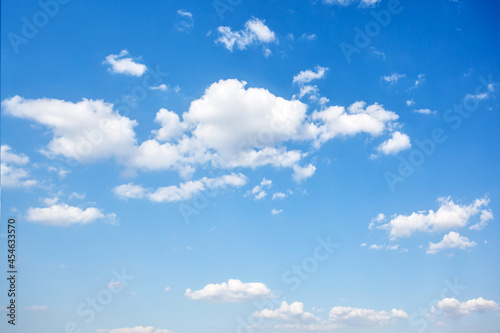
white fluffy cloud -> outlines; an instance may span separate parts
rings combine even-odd
[[[153,133],[157,141],[167,141],[178,138],[182,135],[183,131],[180,120],[179,116],[175,113],[162,108],[158,112],[156,115],[155,121],[161,125],[161,130],[154,130]]]
[[[309,70],[302,71],[293,78],[293,83],[300,83],[298,84],[308,83],[312,81],[312,80],[321,79],[325,74],[328,69],[329,68],[319,66],[315,66],[316,72]]]
[[[445,316],[455,318],[459,318],[470,315],[472,312],[483,313],[489,311],[495,311],[499,309],[498,305],[495,301],[489,300],[480,297],[476,299],[472,299],[462,303],[457,300],[453,298],[446,298],[438,302],[431,312],[436,312],[436,308],[442,311]]]
[[[377,149],[381,153],[385,155],[394,155],[404,150],[411,148],[411,145],[409,136],[403,133],[397,131],[393,133],[391,138],[383,142]]]
[[[5,188],[12,187],[12,188],[19,187],[27,187],[35,185],[39,182],[30,178],[29,173],[25,166],[29,163],[29,158],[23,154],[19,155],[13,152],[11,147],[7,145],[1,145],[1,164],[0,168],[1,172],[1,187]]]
[[[235,187],[240,187],[246,184],[247,178],[241,174],[234,174],[221,176],[216,178],[210,178],[204,177],[200,180],[190,181],[182,183],[178,186],[172,185],[173,186],[160,187],[154,190],[148,189],[141,186],[132,184],[132,183],[120,185],[113,189],[114,194],[123,199],[136,199],[147,198],[151,201],[156,202],[176,202],[190,199],[200,192],[207,190],[216,190],[226,188],[230,186]]]
[[[402,310],[393,309],[389,312],[385,311],[377,311],[369,309],[346,307],[333,307],[329,314],[329,317],[331,321],[351,326],[379,326],[377,327],[385,326],[392,323],[394,319],[407,319],[408,315]]]
[[[408,237],[415,232],[424,232],[443,231],[455,228],[463,227],[468,224],[470,219],[474,216],[482,212],[481,208],[488,205],[490,201],[487,197],[480,199],[476,199],[473,203],[466,205],[455,204],[450,197],[438,198],[441,207],[435,212],[432,210],[419,212],[415,212],[410,215],[396,215],[387,223],[377,228],[390,230],[391,238]]]
[[[238,49],[243,50],[252,45],[261,44],[268,44],[276,41],[275,33],[266,26],[264,21],[257,18],[252,18],[245,23],[245,28],[238,31],[232,31],[231,27],[221,26],[217,29],[219,35],[216,42],[224,45],[228,50],[233,51],[234,46],[236,45]]]
[[[430,242],[428,249],[426,253],[430,254],[434,254],[442,250],[447,249],[457,248],[461,249],[465,249],[473,247],[477,245],[475,242],[471,241],[466,237],[460,235],[459,233],[451,231],[446,235],[443,238],[439,243],[434,243]]]
[[[395,128],[398,116],[377,103],[368,106],[363,102],[357,102],[348,107],[333,106],[308,114],[308,106],[298,100],[287,100],[277,96],[262,88],[245,88],[247,82],[231,79],[213,83],[206,90],[202,97],[192,102],[188,110],[181,115],[166,109],[160,109],[156,115],[155,121],[160,127],[152,132],[152,138],[138,144],[134,128],[137,123],[113,110],[113,105],[104,102],[85,99],[76,103],[53,99],[26,100],[18,96],[3,101],[2,106],[6,114],[35,121],[49,128],[54,136],[43,151],[48,157],[62,156],[82,162],[91,162],[113,158],[129,171],[140,170],[150,171],[171,170],[177,171],[182,177],[189,178],[199,166],[208,164],[215,168],[255,168],[267,165],[294,169],[294,179],[299,182],[313,175],[316,167],[311,164],[305,166],[300,162],[308,154],[296,148],[288,151],[288,146],[313,145],[316,149],[332,138],[355,136],[362,133],[378,136]]]
[[[204,300],[216,302],[245,302],[261,298],[268,298],[272,297],[272,292],[264,283],[243,283],[242,281],[235,279],[230,279],[227,283],[225,282],[218,284],[210,284],[199,290],[192,291],[191,289],[187,289],[184,295],[193,300]]]
[[[68,158],[72,158],[80,162],[86,162],[113,157],[121,160],[132,151],[136,142],[134,128],[137,123],[113,110],[113,105],[106,103],[101,100],[91,100],[85,99],[76,103],[53,99],[45,99],[27,100],[18,96],[2,101],[2,107],[5,113],[20,118],[32,120],[49,128],[53,133],[53,137],[44,152],[48,155],[60,155]]]
[[[97,333],[175,333],[174,331],[163,329],[157,329],[151,326],[147,327],[138,326],[136,327],[127,328],[107,329],[99,329],[98,328]]]
[[[268,164],[279,167],[293,167],[301,158],[303,154],[299,151],[287,151],[283,145],[286,141],[299,140],[306,137],[304,130],[304,123],[306,116],[307,106],[299,101],[289,101],[274,95],[265,89],[253,88],[245,89],[246,82],[235,80],[222,80],[208,87],[203,97],[192,102],[188,112],[184,112],[182,125],[189,130],[190,136],[184,136],[177,145],[179,153],[183,155],[184,160],[191,162],[205,162],[210,160],[212,164],[223,168],[232,167],[256,167]]]
[[[294,170],[292,177],[295,181],[299,183],[308,178],[312,177],[316,171],[316,167],[314,165],[310,164],[305,167],[301,167],[298,165],[294,165],[293,168],[293,172]]]
[[[269,309],[265,309],[258,311],[253,314],[254,317],[284,322],[303,322],[301,323],[315,322],[319,320],[314,314],[304,311],[304,304],[300,302],[294,302],[289,304],[285,301],[283,301],[280,306],[280,307],[274,310]]]
[[[382,327],[393,323],[397,319],[408,319],[407,313],[402,310],[393,309],[390,311],[378,311],[370,309],[355,308],[338,306],[331,309],[328,319],[323,319],[309,312],[304,311],[304,304],[300,302],[294,302],[289,304],[285,301],[280,304],[279,308],[271,309],[263,309],[254,313],[253,317],[262,319],[263,323],[254,327],[264,329],[268,328],[298,331],[330,331],[348,326],[361,327]],[[269,323],[274,323],[274,326],[270,326]]]
[[[325,142],[333,138],[340,137],[346,137],[355,135],[361,133],[366,133],[375,136],[381,135],[384,131],[393,126],[395,121],[400,117],[393,112],[385,110],[382,105],[376,103],[367,107],[365,102],[360,101],[353,104],[347,108],[347,113],[345,108],[341,106],[332,106],[322,111],[316,111],[312,114],[312,118],[323,123],[318,126],[310,127],[310,131],[316,133],[315,146],[318,147]]]
[[[142,76],[146,72],[147,68],[144,64],[140,64],[135,62],[131,57],[125,57],[129,54],[127,50],[123,50],[118,54],[111,54],[107,56],[104,62],[106,64],[108,64],[112,67],[108,70],[113,73],[123,74],[135,76]]]
[[[113,223],[117,216],[113,213],[105,215],[99,208],[91,207],[84,209],[77,207],[68,205],[64,203],[58,203],[45,207],[30,207],[27,212],[27,220],[34,223],[38,223],[43,225],[60,226],[68,226],[78,224],[85,224],[93,222],[99,219],[108,219]]]

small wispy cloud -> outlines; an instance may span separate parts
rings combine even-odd
[[[189,33],[194,26],[193,14],[191,12],[181,9],[180,8],[177,12],[177,16],[178,15],[180,20],[175,24],[176,30],[177,30],[181,32],[185,32]]]
[[[272,209],[271,214],[273,215],[277,215],[283,213],[283,210],[281,209],[277,210],[279,209]]]
[[[416,113],[428,115],[436,113],[436,111],[433,111],[428,108],[423,108],[425,109],[417,109],[413,111]]]
[[[383,76],[381,79],[381,80],[391,84],[397,83],[399,80],[406,77],[406,76],[407,75],[398,73],[394,73],[392,74],[387,76]]]
[[[135,62],[133,58],[126,56],[130,54],[127,50],[123,50],[118,54],[111,54],[107,56],[104,62],[106,64],[108,64],[112,67],[108,69],[111,73],[118,74],[122,74],[134,76],[142,76],[146,71],[148,67],[142,64]]]

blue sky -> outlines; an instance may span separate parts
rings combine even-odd
[[[2,250],[6,251],[7,218],[17,219],[18,286],[16,327],[1,320],[1,332],[163,333],[226,332],[499,332],[500,312],[499,266],[500,230],[496,222],[500,201],[498,112],[499,42],[498,5],[483,1],[456,0],[422,1],[371,0],[241,1],[128,1],[84,2],[56,0],[15,2],[2,1],[1,78]],[[9,300],[2,291],[2,312]],[[2,278],[1,290],[9,289]]]

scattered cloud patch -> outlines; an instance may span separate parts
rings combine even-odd
[[[140,77],[146,72],[147,68],[144,64],[136,63],[133,58],[126,56],[129,55],[128,50],[123,50],[118,54],[111,54],[107,56],[104,62],[106,64],[108,64],[112,67],[108,69],[111,73],[118,74],[122,74]]]
[[[61,226],[65,227],[77,224],[87,224],[100,219],[106,219],[112,222],[116,219],[116,215],[113,213],[105,215],[102,210],[94,207],[83,209],[79,207],[71,206],[64,203],[58,203],[45,207],[31,207],[28,209],[26,219],[30,222],[52,226]]]
[[[175,26],[177,30],[181,32],[185,32],[189,33],[194,26],[194,22],[192,13],[182,9],[177,10],[177,14],[180,20],[177,22]]]
[[[151,90],[167,91],[168,90],[168,86],[165,84],[161,84],[157,86],[152,86],[148,88]]]
[[[485,100],[490,98],[493,94],[494,91],[495,93],[495,85],[492,83],[491,83],[487,85],[487,89],[485,92],[481,93],[471,94],[467,94],[465,97],[466,100],[470,99],[481,100]]]
[[[254,196],[255,200],[259,200],[262,199],[267,196],[267,192],[264,190],[265,188],[269,189],[272,185],[272,180],[267,180],[269,179],[264,178],[259,185],[255,186],[250,192],[250,194]]]
[[[304,85],[300,87],[299,98],[301,98],[307,95],[311,95],[313,98],[318,96],[319,90],[317,86],[308,85]]]
[[[286,194],[281,192],[277,192],[273,194],[272,198],[273,200],[278,199],[282,199],[286,197]]]
[[[244,283],[236,279],[230,279],[227,283],[225,282],[218,284],[209,284],[202,289],[193,291],[188,288],[184,295],[192,300],[203,300],[215,302],[246,302],[258,299],[263,299],[272,297],[272,292],[264,283]]]
[[[409,237],[415,232],[428,232],[443,231],[451,229],[463,227],[468,224],[472,217],[482,212],[482,208],[488,205],[490,200],[486,197],[476,200],[468,205],[455,204],[450,197],[442,197],[438,199],[440,206],[436,212],[432,210],[415,212],[409,215],[396,215],[386,224],[379,227],[383,229],[389,230],[391,238]]]
[[[301,35],[300,40],[305,40],[310,41],[315,40],[317,39],[317,35],[313,33],[314,34],[307,34],[305,33]]]
[[[242,174],[233,174],[235,173],[214,178],[210,178],[204,177],[198,180],[182,183],[178,186],[173,185],[165,187],[160,187],[154,190],[143,187],[132,183],[120,185],[114,188],[113,191],[115,195],[123,199],[139,199],[146,198],[154,202],[177,202],[187,200],[192,198],[199,193],[208,190],[216,190],[225,189],[229,187],[240,187],[246,184],[248,178]]]
[[[300,83],[298,84],[308,83],[314,80],[320,79],[324,77],[325,74],[328,69],[327,67],[316,66],[315,69],[317,71],[308,70],[302,71],[293,78],[293,83]]]
[[[113,105],[100,100],[84,100],[75,103],[56,99],[45,99],[27,100],[17,96],[1,101],[5,114],[34,121],[49,128],[52,133],[52,140],[40,151],[50,158],[61,156],[84,163],[113,159],[126,168],[126,172],[133,174],[136,170],[148,171],[175,170],[184,178],[190,178],[198,166],[211,166],[219,169],[238,168],[254,168],[265,166],[294,169],[293,178],[299,182],[313,175],[316,167],[311,164],[303,167],[300,162],[307,154],[300,150],[288,150],[287,145],[310,144],[315,148],[334,138],[344,138],[363,133],[378,137],[397,126],[398,115],[377,103],[367,106],[365,102],[358,101],[346,108],[342,106],[330,106],[308,113],[308,105],[298,100],[289,100],[276,96],[263,88],[245,88],[246,82],[233,79],[220,81],[210,85],[201,98],[193,101],[188,110],[180,116],[170,110],[162,109],[156,114],[155,122],[161,126],[152,132],[152,138],[138,144],[135,129],[137,122],[121,115],[113,109]],[[297,77],[298,83],[311,79],[309,72]],[[317,77],[322,71],[310,73]]]
[[[80,200],[84,200],[86,196],[86,194],[81,194],[76,192],[72,192],[69,196],[69,200],[75,199]]]
[[[394,84],[398,82],[401,79],[407,77],[405,76],[407,75],[398,73],[394,73],[392,74],[387,76],[383,76],[381,79],[386,82],[390,84]]]
[[[426,78],[424,74],[419,74],[417,79],[414,84],[414,86],[409,88],[408,90],[410,91],[414,89],[417,89],[421,84],[425,82]]]
[[[134,128],[138,123],[113,111],[113,105],[100,100],[91,100],[85,99],[76,103],[61,100],[44,98],[33,100],[27,100],[18,96],[2,101],[2,107],[6,114],[16,117],[31,120],[48,127],[53,133],[52,139],[42,153],[50,157],[63,156],[84,163],[113,157],[121,161],[133,151],[136,141]]]
[[[403,133],[397,131],[393,133],[391,138],[383,142],[380,146],[376,148],[379,152],[385,155],[395,155],[404,150],[411,148],[411,145],[409,136]]]
[[[257,311],[253,314],[253,318],[259,318],[267,322],[273,322],[277,325],[271,326],[265,324],[255,326],[262,329],[266,328],[297,331],[301,332],[310,331],[331,331],[349,326],[360,327],[380,327],[389,325],[394,323],[396,319],[408,319],[408,315],[403,310],[379,311],[368,309],[345,307],[340,306],[332,308],[329,314],[329,318],[325,320],[318,317],[312,313],[304,311],[304,304],[300,302],[294,302],[289,304],[285,300],[277,309],[265,309]],[[313,310],[317,309],[319,314],[324,311],[313,306]]]
[[[414,110],[415,113],[424,114],[424,115],[428,115],[436,113],[436,111],[433,111],[427,108],[423,108],[425,109],[418,109]]]
[[[370,309],[355,308],[349,307],[333,307],[329,314],[329,319],[333,322],[340,323],[345,325],[361,327],[379,327],[386,326],[393,323],[394,319],[408,319],[408,315],[402,310],[392,309],[390,312],[386,311],[378,311]]]
[[[30,187],[38,184],[38,181],[31,179],[28,169],[26,168],[30,160],[26,155],[14,153],[11,147],[7,145],[1,145],[1,154],[0,158],[1,162],[1,188],[7,188]]]
[[[277,215],[283,213],[283,210],[281,209],[277,210],[279,209],[272,209],[271,212],[272,215]]]
[[[374,250],[378,250],[393,251],[399,250],[400,248],[399,244],[393,245],[381,245],[373,244],[369,246],[369,249]],[[362,247],[366,247],[367,245],[368,244],[365,243],[361,244]],[[403,248],[402,250],[404,250]]]
[[[240,50],[244,50],[248,47],[254,45],[263,45],[273,43],[277,41],[275,33],[271,31],[264,21],[257,18],[252,18],[245,23],[245,28],[238,31],[232,31],[231,27],[223,26],[218,27],[218,37],[215,42],[224,46],[230,51],[232,52],[235,46]]]
[[[310,164],[305,167],[301,167],[298,165],[294,165],[293,168],[293,172],[294,170],[292,177],[295,182],[300,183],[306,179],[312,177],[316,171],[316,167],[314,165]]]
[[[462,303],[454,298],[446,298],[438,302],[434,308],[430,311],[435,312],[436,308],[442,311],[445,316],[457,319],[467,316],[474,312],[479,313],[484,313],[490,311],[496,311],[499,309],[498,305],[495,301],[489,300],[480,297],[476,299],[472,299]]]
[[[425,253],[431,254],[435,254],[441,250],[457,248],[463,250],[474,247],[477,245],[474,241],[470,241],[467,237],[461,236],[459,233],[451,231],[446,235],[443,238],[439,243],[434,243],[430,242],[428,249]]]
[[[315,322],[319,320],[314,314],[304,311],[304,304],[300,302],[294,302],[289,304],[285,301],[283,301],[280,306],[280,307],[274,310],[269,309],[265,309],[256,312],[252,315],[256,318],[259,318],[280,321],[281,322],[300,322],[304,323],[311,322]]]
[[[366,133],[374,136],[378,136],[388,129],[395,127],[395,121],[400,117],[392,111],[385,110],[383,106],[377,103],[368,106],[362,101],[357,101],[347,108],[340,106],[332,106],[320,111],[313,112],[312,117],[313,120],[321,121],[323,124],[316,128],[311,128],[316,134],[314,145],[317,149],[322,144],[335,137],[347,137],[362,133]]]
[[[370,230],[376,227],[376,225],[381,223],[386,220],[386,216],[382,213],[380,213],[374,218],[372,218],[371,223],[370,221],[369,228]]]
[[[493,214],[491,210],[482,210],[480,217],[480,221],[477,223],[469,227],[471,228],[468,229],[473,230],[479,230],[477,231],[484,229],[487,225],[489,223],[486,223],[494,218]]]

